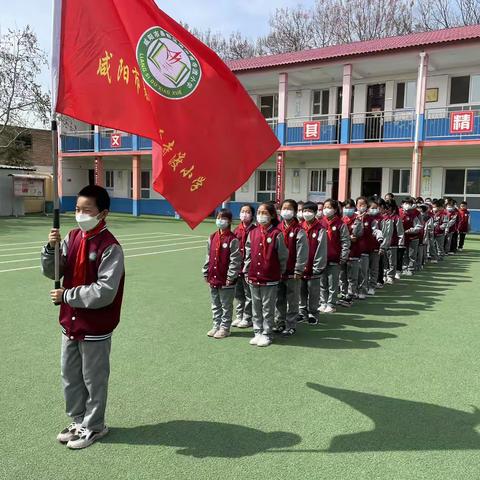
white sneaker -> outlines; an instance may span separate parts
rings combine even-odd
[[[257,346],[260,347],[268,347],[270,344],[271,346],[272,341],[270,337],[266,335],[261,335],[258,341],[257,342]]]
[[[359,294],[358,295],[358,299],[362,300],[366,299],[366,295],[362,293],[361,293]]]
[[[432,259],[431,261],[430,259],[430,263],[434,264],[438,264],[438,260],[434,259]]]
[[[76,435],[77,431],[77,429],[81,427],[81,424],[77,424],[76,422],[73,422],[63,430],[57,435],[57,440],[61,443],[67,443]]]
[[[387,278],[385,283],[390,285],[394,284],[394,279],[389,277]]]
[[[252,345],[256,346],[257,345],[259,340],[262,335],[260,334],[255,334],[253,338],[250,340],[249,344]]]
[[[321,304],[318,310],[321,313],[325,313],[325,308],[326,310],[327,306],[326,304],[322,304],[322,306]]]
[[[234,321],[233,319],[231,326],[234,327],[239,327],[239,325],[242,320],[238,318],[237,317]]]
[[[325,314],[329,314],[334,313],[336,312],[336,308],[335,308],[331,306],[326,306],[325,310],[324,311]]]
[[[375,295],[375,289],[371,288],[369,288],[367,294],[371,296]]]
[[[251,321],[243,320],[242,321],[241,320],[237,326],[239,328],[249,328],[253,326],[253,323]]]
[[[404,272],[404,275],[407,276],[412,276],[414,275],[412,271],[408,271],[408,270]]]
[[[71,449],[81,449],[85,448],[89,446],[99,439],[105,436],[109,431],[107,426],[105,425],[103,430],[100,432],[95,432],[85,427],[80,427],[77,431],[76,435],[67,443],[67,447]]]
[[[400,280],[401,278],[401,274],[400,272],[396,272],[395,277],[395,279]]]

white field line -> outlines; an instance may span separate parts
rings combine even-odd
[[[205,243],[206,239],[200,240],[193,240],[185,242],[178,243],[164,244],[159,244],[151,246],[146,247],[146,246],[125,249],[124,252],[135,250],[142,250],[156,248],[176,246],[197,243]],[[0,261],[0,264],[7,264],[21,262],[35,261],[39,261],[39,256],[33,258],[19,259],[10,260],[4,261]]]
[[[4,253],[0,254],[0,257],[6,257],[19,256],[39,253],[44,244],[39,247],[22,247],[13,250],[29,250],[29,251],[18,253]],[[122,247],[126,246],[143,244],[148,243],[167,241],[172,241],[176,239],[170,237],[170,235],[165,235],[158,238],[154,238],[147,240],[136,242],[127,243],[123,242],[121,243]],[[181,241],[184,240],[189,240],[193,236],[187,236],[177,239]],[[207,240],[207,237],[196,236],[192,238],[197,238]]]
[[[124,238],[129,237],[139,237],[139,239],[147,238],[149,236],[153,236],[157,235],[162,236],[162,235],[167,236],[175,236],[198,237],[203,237],[200,235],[181,234],[166,232],[152,232],[150,233],[141,233],[124,235],[120,235],[117,237],[120,241]],[[0,248],[3,247],[13,247],[21,245],[39,245],[40,247],[44,245],[46,241],[46,239],[36,241],[5,244],[0,244]]]
[[[158,254],[171,253],[192,250],[205,247],[201,245],[199,246],[195,246],[178,249],[175,249],[163,251],[147,253],[131,255],[126,255],[125,258],[133,258],[145,256],[160,255]],[[38,266],[30,266],[28,267],[24,267],[4,270],[0,270],[0,273],[12,272],[26,270],[37,269],[41,268]]]

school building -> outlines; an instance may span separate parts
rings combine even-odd
[[[475,231],[480,230],[480,25],[476,25],[262,57],[234,61],[229,64],[279,138],[281,146],[276,154],[262,165],[241,189],[233,193],[230,206],[236,214],[242,202],[258,202],[280,198],[318,201],[331,197],[340,199],[391,192],[400,197],[411,195],[437,198],[445,196],[468,201]],[[152,189],[150,140],[64,118],[61,128],[61,193],[63,210],[73,210],[76,192],[85,184],[96,182],[106,187],[112,195],[112,211],[139,214],[175,215],[172,206]],[[215,98],[210,105],[215,109]]]

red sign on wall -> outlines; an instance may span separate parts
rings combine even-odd
[[[451,112],[450,117],[450,134],[462,134],[473,133],[474,127],[474,111],[460,111],[456,112]]]
[[[116,133],[112,134],[110,140],[112,141],[110,142],[111,146],[111,148],[121,148],[121,135],[119,134],[114,134]]]
[[[312,121],[310,122],[304,122],[303,129],[303,140],[307,141],[308,140],[312,141],[313,140],[320,140],[320,122],[318,121]]]

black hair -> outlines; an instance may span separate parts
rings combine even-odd
[[[384,208],[385,210],[386,206],[386,201],[382,198],[378,198],[377,202],[376,202],[378,206]]]
[[[278,226],[280,222],[277,216],[277,210],[276,212],[275,202],[265,202],[260,205],[260,207],[264,206],[269,213],[271,217],[271,222],[274,227]]]
[[[253,218],[254,215],[255,217],[255,207],[253,205],[246,203],[241,206],[240,210],[244,208],[244,207],[248,207],[250,210]]]
[[[395,197],[396,196],[392,193],[390,192],[386,194],[385,197],[388,196],[390,196],[393,200]]]
[[[370,208],[372,204],[376,204],[377,206],[379,205],[379,201],[378,197],[371,197],[371,199],[370,197],[368,201],[368,205]]]
[[[422,204],[424,203],[424,199],[421,197],[417,197],[416,200],[416,202]]]
[[[395,214],[397,214],[399,213],[399,209],[395,199],[392,198],[391,200],[387,200],[386,203],[386,209],[391,211]]]
[[[410,197],[408,197],[403,199],[402,203],[409,203],[407,204],[413,205],[414,202],[412,198]]]
[[[356,204],[361,200],[365,201],[365,202],[368,206],[368,201],[366,197],[362,196],[358,197],[356,199]]]
[[[308,201],[304,203],[303,210],[310,210],[314,212],[316,214],[318,211],[318,206],[316,203],[309,201]]]
[[[227,218],[231,223],[233,219],[233,217],[232,212],[228,209],[227,208],[223,208],[219,210],[217,214],[217,218],[219,216],[223,218]]]
[[[438,199],[434,200],[433,204],[435,207],[442,208],[444,207],[444,201],[441,199]]]
[[[356,204],[354,200],[350,198],[351,199],[347,199],[344,203],[344,208],[356,208]]]
[[[424,213],[428,210],[428,206],[424,204],[421,205],[417,208],[421,208],[419,209]]]
[[[86,197],[95,199],[95,202],[99,212],[110,209],[110,197],[106,189],[100,186],[96,185],[88,185],[80,190],[77,197]]]
[[[330,203],[331,207],[335,210],[335,214],[338,215],[340,215],[340,208],[339,203],[337,200],[333,199],[329,199],[325,200],[324,204],[329,203]]]
[[[298,210],[298,204],[295,200],[291,199],[286,199],[282,202],[281,207],[287,203],[291,204],[294,209],[295,216],[297,214]]]
[[[467,201],[463,201],[459,204],[462,205],[468,205]]]
[[[299,201],[298,203],[297,201],[298,207],[302,206],[302,208],[305,203],[304,201]]]

